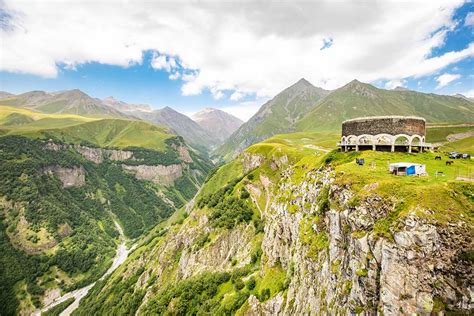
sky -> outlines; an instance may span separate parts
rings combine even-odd
[[[48,1],[0,0],[0,90],[17,93],[35,90],[55,91],[78,88],[94,97],[104,98],[111,96],[129,103],[144,103],[156,108],[168,106],[189,115],[206,107],[220,108],[246,121],[266,101],[301,78],[305,78],[314,85],[327,89],[335,89],[355,79],[388,89],[400,86],[413,90],[449,95],[459,93],[474,98],[474,2],[458,0],[400,1],[263,1],[160,1],[138,0],[120,1],[104,0]]]

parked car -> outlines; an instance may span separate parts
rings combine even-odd
[[[452,159],[457,159],[461,157],[461,154],[457,152],[450,152],[449,154],[449,158]]]
[[[462,154],[462,159],[470,159],[471,158],[470,154]]]

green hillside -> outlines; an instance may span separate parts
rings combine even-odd
[[[47,114],[24,108],[0,106],[0,199],[0,212],[2,219],[0,223],[0,284],[0,298],[1,314],[31,313],[34,308],[40,307],[48,290],[59,289],[64,293],[86,285],[100,277],[109,267],[119,241],[115,222],[119,223],[128,239],[140,238],[156,225],[164,221],[192,198],[212,167],[212,163],[187,147],[182,138],[173,134],[167,129],[145,122],[120,119],[94,118],[68,114]],[[126,149],[122,156],[110,157],[106,149]],[[138,174],[140,168],[151,173],[157,173],[157,177],[148,179]],[[71,144],[81,144],[89,154],[100,159],[95,160]],[[53,141],[58,147],[46,146],[47,142]]]
[[[301,118],[315,105],[317,101],[327,95],[329,91],[315,87],[304,79],[298,80],[298,82],[284,90],[262,106],[258,112],[247,122],[242,125],[216,152],[217,155],[221,155],[229,158],[253,144],[279,133],[286,133],[294,130],[295,124]]]
[[[128,116],[117,110],[105,104],[101,100],[90,97],[79,89],[49,93],[44,91],[34,91],[28,92],[18,95],[11,95],[0,100],[0,105],[5,105],[31,109],[44,113],[51,114],[72,114],[95,117],[112,117],[127,118]]]
[[[40,113],[27,109],[20,109],[12,107],[0,106],[0,127],[5,134],[14,135],[21,135],[33,138],[44,139],[53,139],[63,142],[76,144],[87,143],[99,147],[116,148],[139,147],[154,150],[163,151],[165,148],[165,140],[174,136],[168,129],[145,122],[120,119],[105,119],[91,118],[77,115],[59,114],[48,114]]]
[[[164,128],[140,121],[131,121],[116,119],[101,119],[101,120],[79,124],[62,128],[27,131],[19,131],[19,133],[26,136],[47,139],[59,140],[63,142],[79,144],[80,143],[88,143],[99,147],[112,148],[124,148],[132,146],[161,151],[165,149],[165,140],[175,136]]]
[[[280,314],[318,314],[330,311],[335,314],[355,314],[364,311],[377,312],[379,296],[392,286],[376,278],[387,262],[396,267],[403,265],[410,272],[394,275],[399,280],[415,280],[419,272],[430,274],[429,264],[443,253],[457,263],[456,273],[462,273],[473,261],[465,258],[473,253],[465,249],[469,243],[457,244],[469,236],[473,226],[473,185],[455,178],[472,173],[473,162],[469,160],[456,161],[455,168],[433,158],[438,154],[430,153],[416,154],[375,152],[371,151],[346,153],[331,151],[335,135],[330,133],[295,133],[277,135],[251,146],[235,159],[219,168],[204,184],[189,215],[156,230],[145,239],[121,267],[106,280],[96,284],[74,315],[109,314],[178,314],[245,315],[254,313],[257,308],[274,304]],[[428,257],[423,251],[427,246],[418,242],[407,243],[395,242],[395,236],[419,236],[418,225],[430,230],[429,236],[440,236],[440,232],[458,229],[454,239],[444,242]],[[388,171],[388,162],[407,161],[426,164],[428,175],[423,177],[395,176]],[[408,297],[400,300],[398,296],[393,300],[428,312],[440,309],[457,310],[446,294],[434,294],[438,303],[421,305]],[[464,280],[451,276],[449,269],[438,272],[435,279],[422,279],[423,285],[435,291],[441,282],[450,288],[467,289]],[[361,291],[374,292],[369,305],[363,305],[359,298]],[[383,245],[391,251],[388,260],[374,244]],[[362,167],[355,164],[355,158],[364,158],[367,163]],[[407,247],[418,260],[406,260]],[[443,176],[435,176],[435,172],[443,172]],[[297,294],[306,299],[296,300]]]
[[[296,124],[297,130],[306,131],[331,131],[340,129],[342,121],[358,117],[388,115],[411,115],[424,117],[428,123],[447,122],[457,123],[474,122],[474,103],[455,97],[409,91],[389,90],[379,89],[371,85],[354,80],[345,86],[335,90],[322,100],[302,119]]]

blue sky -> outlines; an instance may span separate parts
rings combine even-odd
[[[74,1],[58,5],[7,1],[0,4],[1,27],[0,90],[17,93],[33,90],[54,91],[79,88],[93,97],[103,98],[110,96],[131,103],[145,103],[157,108],[169,106],[188,115],[205,107],[221,108],[244,119],[249,118],[261,104],[303,76],[315,85],[328,89],[335,89],[355,78],[383,88],[391,88],[400,85],[413,90],[443,94],[465,93],[474,98],[474,3],[470,1],[433,1],[432,5],[422,1],[409,4],[370,2],[355,5],[344,1],[322,7],[320,3],[282,3],[263,6],[257,3],[196,6],[191,3],[178,9],[164,5],[151,5],[147,2],[131,7],[124,4],[111,7],[106,1],[95,4]]]

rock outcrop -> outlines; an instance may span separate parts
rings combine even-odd
[[[151,166],[147,165],[127,165],[123,164],[122,167],[124,170],[128,171],[134,175],[137,179],[151,181],[155,183],[160,184],[167,186],[174,184],[174,180],[182,176],[183,172],[183,166],[180,164],[175,164],[166,166],[162,165]]]
[[[71,168],[67,168],[58,166],[49,166],[44,168],[43,172],[49,174],[53,174],[59,178],[62,183],[64,188],[76,187],[80,187],[85,184],[85,180],[86,172],[83,166],[75,166]]]
[[[432,211],[418,206],[399,212],[396,198],[374,194],[377,183],[362,187],[367,194],[360,198],[355,188],[338,181],[338,174],[330,167],[324,166],[318,169],[300,170],[307,167],[291,164],[285,155],[268,157],[256,154],[245,153],[241,161],[246,175],[235,187],[235,196],[241,197],[243,186],[249,192],[248,203],[253,203],[261,218],[257,221],[227,227],[217,227],[212,223],[213,217],[220,209],[207,206],[193,209],[187,218],[177,225],[173,225],[157,239],[153,246],[149,246],[126,265],[116,280],[129,282],[132,276],[139,274],[129,293],[143,292],[143,298],[135,314],[146,312],[148,307],[159,299],[159,290],[203,273],[246,271],[240,276],[244,282],[253,277],[260,287],[252,293],[246,289],[239,290],[238,295],[247,295],[245,304],[240,305],[239,313],[245,315],[390,315],[413,314],[425,315],[449,310],[470,313],[474,307],[474,273],[472,263],[473,244],[472,229],[468,221],[443,223],[429,218]],[[267,296],[262,295],[264,278],[274,286]],[[104,286],[101,299],[105,299],[109,290],[119,281],[111,281]],[[264,224],[263,232],[257,228],[259,220]],[[236,297],[234,290],[229,290],[228,297]],[[280,280],[271,280],[275,274]],[[167,308],[173,308],[173,300]]]

